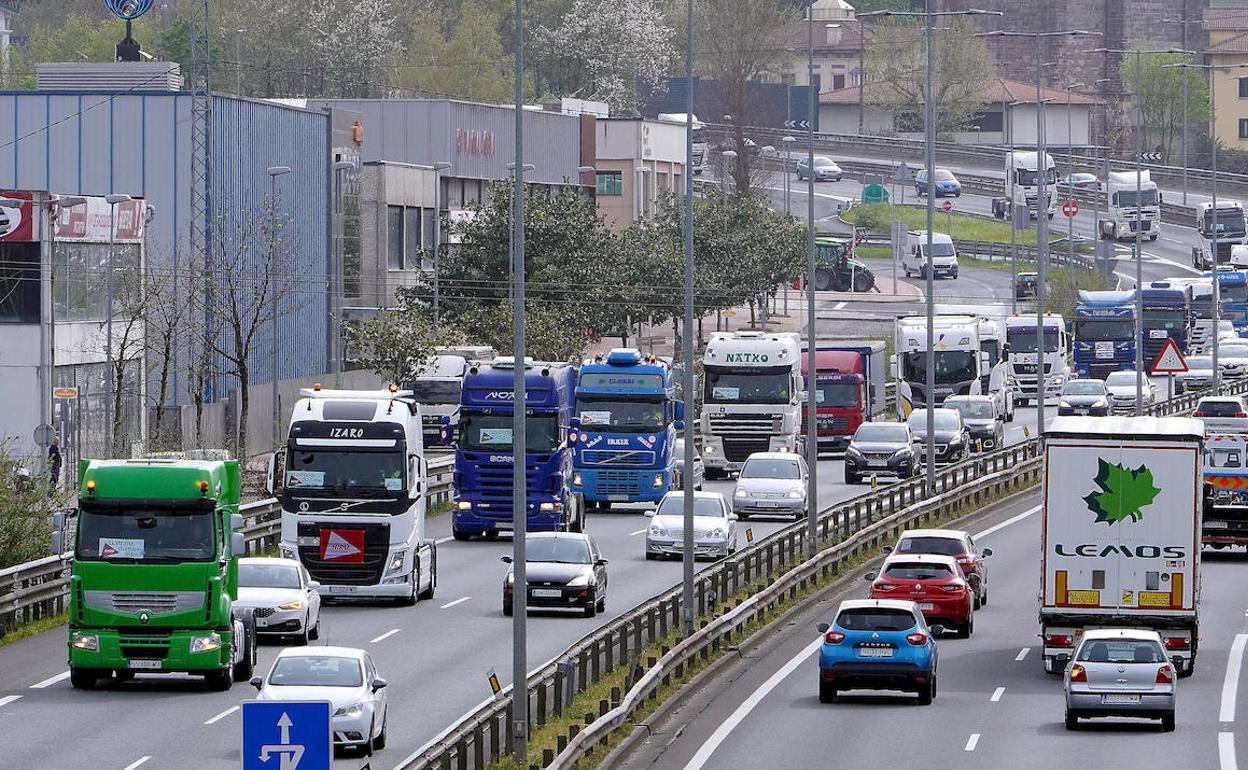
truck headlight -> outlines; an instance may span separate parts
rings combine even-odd
[[[77,649],[95,652],[99,650],[99,637],[95,634],[87,634],[76,632],[73,635],[72,646]]]
[[[455,505],[458,510],[471,510],[472,506],[471,501],[458,501]]]
[[[712,445],[707,445],[702,448],[701,454],[706,455],[715,453],[715,447]]]
[[[357,703],[351,705],[340,707],[334,713],[334,717],[351,717],[359,715],[363,710],[363,703]]]
[[[221,638],[218,633],[214,632],[210,634],[190,637],[190,652],[193,654],[213,651],[221,648]]]
[[[539,505],[539,510],[547,512],[561,510],[562,508],[562,503],[558,502],[544,502]]]
[[[278,606],[278,609],[285,610],[297,610],[303,608],[303,601],[296,599]]]
[[[664,484],[664,478],[662,472],[654,474],[652,482],[652,487],[656,489],[662,488]]]
[[[296,550],[294,546],[279,545],[279,551],[282,558],[295,559],[296,557]]]
[[[406,548],[395,553],[388,567],[388,572],[394,572],[399,571],[403,568],[406,555]]]
[[[583,486],[583,478],[581,472],[574,472],[572,476],[572,485],[578,487]]]

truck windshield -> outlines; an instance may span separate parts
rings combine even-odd
[[[1096,318],[1078,318],[1076,322],[1076,339],[1083,341],[1121,341],[1134,339],[1134,321],[1130,319]]]
[[[1241,209],[1224,209],[1218,211],[1217,220],[1219,227],[1218,232],[1219,236],[1232,237],[1239,237],[1245,235],[1245,215]],[[1203,214],[1201,229],[1202,234],[1210,235],[1213,231],[1213,213],[1211,209],[1206,209]]]
[[[1136,198],[1136,192],[1133,188],[1129,190],[1119,191],[1114,194],[1115,205],[1119,207],[1134,207],[1137,205]],[[1158,202],[1158,194],[1156,190],[1142,190],[1140,193],[1140,205],[1145,206],[1156,206]]]
[[[658,398],[646,401],[623,398],[614,399],[602,397],[578,399],[577,408],[583,429],[591,431],[634,433],[652,433],[664,430],[664,402]]]
[[[399,492],[406,488],[404,454],[401,450],[371,451],[357,449],[291,447],[287,466],[285,488],[294,496],[356,496],[377,497]]]
[[[1187,314],[1180,310],[1146,310],[1144,316],[1144,325],[1146,329],[1163,329],[1169,331],[1181,331],[1186,328]]]
[[[710,403],[784,404],[789,402],[791,395],[790,369],[774,367],[734,367],[707,365],[704,369],[705,389],[704,400]]]
[[[1198,319],[1212,319],[1212,296],[1205,296],[1207,297],[1194,298],[1192,302],[1192,313]]]
[[[462,387],[462,380],[417,380],[410,383],[408,387],[412,390],[414,399],[420,404],[458,404],[460,400]]]
[[[860,405],[860,387],[858,383],[845,383],[823,382],[816,381],[815,390],[816,402],[818,406],[844,408],[854,408]]]
[[[511,451],[513,447],[513,416],[509,413],[497,414],[461,413],[459,447],[464,450],[488,452]],[[548,453],[558,450],[562,443],[557,416],[553,414],[530,414],[526,419],[526,447],[528,451]]]
[[[995,339],[981,339],[981,351],[988,353],[990,366],[995,366],[1001,359],[999,341]]]
[[[1036,170],[1018,169],[1017,172],[1016,184],[1028,187],[1038,185],[1039,175]],[[1056,183],[1057,179],[1057,174],[1056,167],[1048,170],[1046,181],[1046,185],[1051,185]]]
[[[959,383],[977,379],[976,368],[978,351],[936,351],[935,356],[935,383],[941,384]],[[905,380],[913,382],[925,382],[927,369],[927,352],[912,351],[905,354],[903,358]]]
[[[1230,285],[1223,283],[1220,287],[1219,294],[1219,298],[1222,303],[1242,303],[1248,300],[1248,285]]]
[[[105,509],[83,508],[78,517],[77,559],[116,562],[158,562],[170,563],[211,560],[215,555],[214,519],[212,512],[200,511],[139,509],[133,508]]]
[[[1007,336],[1011,353],[1035,353],[1037,336],[1034,327],[1024,329],[1010,329]],[[1044,353],[1052,353],[1057,351],[1059,334],[1056,329],[1045,329],[1044,336]]]

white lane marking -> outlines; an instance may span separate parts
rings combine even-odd
[[[999,702],[1005,690],[1005,687],[997,687],[994,691],[990,699],[990,702]]]
[[[1237,634],[1232,645],[1223,683],[1219,715],[1219,722],[1229,723],[1234,721],[1239,680],[1245,646],[1248,641],[1248,634]]]
[[[1218,748],[1219,764],[1220,770],[1237,770],[1237,764],[1234,741],[1234,734],[1230,732],[1222,732],[1218,734]]]
[[[446,609],[457,605],[465,602],[471,599],[471,596],[466,596],[459,599],[454,600],[445,604],[440,607],[442,609]]]
[[[838,311],[844,308],[848,303],[847,301],[841,301],[832,307],[832,311]]]
[[[66,679],[70,676],[70,672],[68,670],[48,678],[30,686],[31,689],[43,689]]]
[[[1148,252],[1141,252],[1144,256],[1169,265],[1196,275],[1200,275],[1204,272],[1197,269],[1190,265],[1186,265],[1176,261]]]
[[[1028,653],[1030,648],[1022,648],[1014,660],[1018,661],[1022,661],[1026,657]]]
[[[447,537],[440,538],[434,541],[436,545],[440,545],[449,541],[453,540],[453,536],[445,536]]]
[[[212,725],[240,709],[240,705],[236,705],[212,717],[204,722],[205,725]]]
[[[630,533],[629,532],[630,536],[634,536],[645,533],[648,530],[644,529],[642,529]]]
[[[1017,515],[988,528],[973,535],[974,539],[979,539],[996,532],[1021,520],[1041,510],[1041,506],[1036,506]]]
[[[371,640],[370,639],[370,643],[378,643],[398,633],[401,630],[396,628],[389,631]]]
[[[152,758],[150,755],[145,755],[123,769],[126,770],[133,770],[137,768],[145,763]]]
[[[684,770],[700,770],[719,746],[769,693],[819,649],[824,639],[820,636],[805,647],[758,688],[724,721],[698,750],[692,759],[686,765]]]
[[[12,695],[8,696],[0,697],[0,708],[8,704],[18,700],[23,696],[17,695]]]
[[[970,734],[963,751],[970,752],[974,752],[980,737],[979,733]]]

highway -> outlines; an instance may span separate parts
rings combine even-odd
[[[1045,674],[1040,663],[1036,601],[1040,572],[1040,493],[1034,490],[987,509],[962,526],[994,552],[988,561],[992,603],[980,611],[972,638],[939,640],[938,697],[927,708],[900,694],[854,692],[829,705],[817,700],[817,622],[828,621],[840,600],[867,596],[867,583],[856,580],[805,610],[781,631],[741,651],[742,658],[677,709],[623,765],[630,770],[645,768],[878,767],[959,766],[983,768],[1116,767],[1160,768],[1164,767],[1235,768],[1232,740],[1244,744],[1248,697],[1237,689],[1238,660],[1230,656],[1233,644],[1241,655],[1247,632],[1243,555],[1205,554],[1202,580],[1200,653],[1193,677],[1179,680],[1177,731],[1163,734],[1154,723],[1114,720],[1085,721],[1079,733],[1065,731],[1060,677]]]

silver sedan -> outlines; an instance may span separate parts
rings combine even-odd
[[[694,558],[721,558],[736,552],[738,545],[736,524],[737,516],[731,513],[723,495],[710,492],[694,492]],[[655,511],[647,511],[646,516],[652,518],[647,533],[645,550],[646,560],[653,560],[665,556],[678,557],[683,554],[684,520],[684,492],[674,491],[666,494]]]
[[[1080,718],[1097,717],[1135,717],[1160,719],[1163,731],[1173,731],[1175,726],[1176,696],[1176,670],[1167,656],[1161,638],[1155,631],[1140,629],[1101,629],[1086,631],[1074,656],[1064,671],[1065,725],[1068,730],[1078,730]]]

